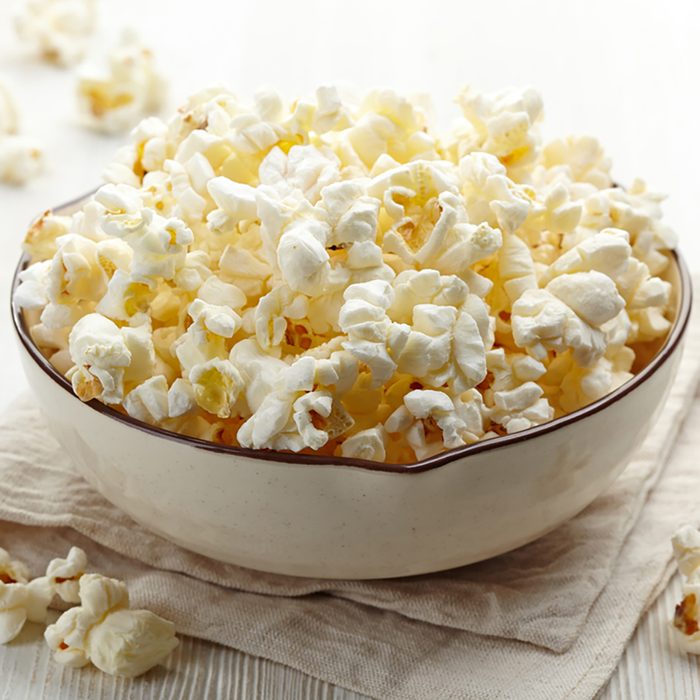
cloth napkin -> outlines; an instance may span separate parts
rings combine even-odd
[[[0,545],[26,561],[38,576],[50,558],[62,556],[73,543],[87,550],[93,570],[127,580],[133,602],[175,621],[180,633],[210,640],[282,663],[341,686],[380,698],[591,698],[612,672],[642,612],[671,575],[669,538],[679,523],[699,520],[700,472],[695,466],[699,441],[692,428],[700,419],[700,400],[693,401],[700,371],[700,318],[691,321],[680,370],[662,415],[624,473],[610,489],[576,518],[535,543],[483,563],[441,573],[386,581],[335,581],[286,577],[252,571],[196,555],[151,534],[108,503],[75,473],[69,460],[48,432],[32,397],[23,396],[0,419]]]

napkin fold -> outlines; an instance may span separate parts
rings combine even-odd
[[[207,639],[286,664],[339,685],[381,698],[532,698],[591,697],[610,675],[640,615],[670,574],[670,536],[679,523],[697,519],[700,475],[695,458],[700,442],[688,428],[678,437],[685,418],[689,429],[700,420],[700,400],[693,402],[700,369],[700,322],[691,321],[679,373],[660,418],[624,473],[608,491],[574,519],[535,543],[488,561],[447,572],[386,581],[335,581],[278,576],[223,564],[187,551],[143,529],[101,497],[74,471],[70,461],[50,435],[32,398],[22,396],[0,420],[0,546],[28,562],[38,576],[50,558],[63,555],[73,543],[87,550],[93,569],[128,581],[133,601],[175,621],[180,633]]]

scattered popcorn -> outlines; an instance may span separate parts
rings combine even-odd
[[[43,60],[63,66],[69,66],[81,60],[85,52],[87,42],[95,27],[96,21],[96,0],[25,0],[23,9],[15,18],[15,24],[18,35],[35,49]]]
[[[79,582],[87,567],[87,557],[84,551],[77,547],[71,547],[66,559],[55,559],[50,562],[47,568],[46,575],[55,592],[66,602],[73,603],[78,603],[80,599],[78,594]]]
[[[127,588],[123,582],[89,572],[79,578],[79,598],[80,606],[71,608],[60,616],[57,621],[46,629],[45,638],[48,645],[54,652],[54,657],[57,662],[73,667],[82,667],[90,662],[105,673],[127,677],[139,676],[163,661],[178,644],[173,624],[146,610],[130,610]]]
[[[700,532],[694,527],[689,524],[679,529],[672,538],[672,544],[679,571],[683,577],[683,599],[676,607],[672,625],[673,632],[680,648],[687,653],[700,654]]]
[[[28,593],[25,585],[14,583],[6,584],[0,581],[0,644],[4,644],[9,642],[15,638],[21,631],[27,619],[27,603]]]
[[[0,547],[0,582],[5,584],[22,583],[26,583],[29,578],[29,573],[27,568],[22,562],[11,559],[9,553]]]
[[[15,185],[22,185],[34,178],[44,170],[44,156],[41,146],[33,139],[18,135],[0,136],[0,181]]]
[[[29,574],[25,565],[21,562],[12,560],[8,552],[0,547],[0,644],[4,644],[13,640],[21,631],[26,621],[42,623],[46,621],[47,609],[54,595],[54,591],[47,577],[42,577],[29,581]]]
[[[31,227],[24,245],[34,263],[21,273],[15,301],[39,316],[30,333],[82,400],[98,399],[147,424],[228,445],[410,464],[443,451],[539,425],[598,400],[631,378],[637,352],[645,342],[657,343],[670,329],[670,285],[662,277],[676,238],[661,218],[660,199],[637,180],[628,189],[612,182],[609,159],[594,138],[569,137],[543,144],[539,132],[543,103],[534,89],[508,90],[485,95],[468,88],[457,98],[464,117],[451,135],[435,135],[421,107],[388,90],[372,92],[358,105],[343,102],[333,87],[318,88],[315,97],[286,103],[271,91],[259,91],[250,104],[218,86],[197,93],[168,121],[148,116],[135,129],[106,172],[107,183],[71,219],[47,213]],[[131,43],[115,55],[111,78],[81,82],[81,95],[95,127],[119,128],[155,108],[160,84],[149,55]],[[81,645],[66,656],[85,662]]]
[[[14,99],[8,87],[0,81],[0,138],[9,135],[17,133],[18,129],[18,114]]]
[[[156,68],[152,52],[146,48],[132,34],[125,34],[120,45],[110,53],[106,70],[85,69],[79,79],[77,91],[79,112],[85,125],[94,130],[110,133],[131,129],[142,117],[159,111],[165,99],[166,81]]]
[[[18,134],[19,121],[17,109],[12,95],[7,87],[0,81],[0,182],[16,185],[22,185],[37,176],[44,169],[44,156],[41,146],[33,139]]]
[[[174,624],[146,610],[131,610],[126,586],[123,582],[93,573],[86,573],[87,557],[84,551],[73,546],[65,559],[54,559],[48,565],[46,575],[30,581],[28,570],[23,563],[11,559],[9,553],[0,547],[0,644],[8,643],[18,635],[27,621],[46,624],[47,609],[57,593],[64,602],[80,604],[70,608],[45,630],[45,638],[57,662],[73,667],[81,667],[91,663],[106,673],[127,677],[139,676],[163,661],[178,644]]]

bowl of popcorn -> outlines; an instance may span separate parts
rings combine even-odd
[[[466,88],[456,99],[462,117],[449,133],[436,133],[420,107],[390,91],[374,91],[355,104],[328,86],[289,104],[263,91],[248,103],[219,87],[196,94],[168,121],[147,117],[105,172],[107,183],[90,195],[40,216],[29,228],[13,289],[13,315],[27,376],[52,432],[88,482],[142,525],[187,548],[240,566],[293,575],[335,578],[375,578],[417,574],[469,564],[528,543],[580,512],[618,476],[659,410],[676,373],[692,298],[688,273],[661,218],[660,199],[637,180],[628,187],[613,181],[604,151],[590,136],[540,140],[541,98],[532,88],[482,94]]]

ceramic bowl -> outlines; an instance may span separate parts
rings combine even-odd
[[[621,473],[663,403],[676,374],[691,304],[691,284],[683,259],[675,255],[666,275],[673,285],[675,320],[668,337],[650,362],[634,378],[604,398],[576,412],[525,431],[445,452],[412,465],[393,465],[346,458],[305,456],[222,446],[154,428],[115,411],[95,400],[84,404],[32,342],[20,311],[13,305],[13,317],[24,369],[53,435],[72,458],[78,470],[101,494],[143,526],[186,548],[223,561],[270,572],[309,577],[364,579],[413,575],[465,565],[517,548],[556,528],[587,506]]]

